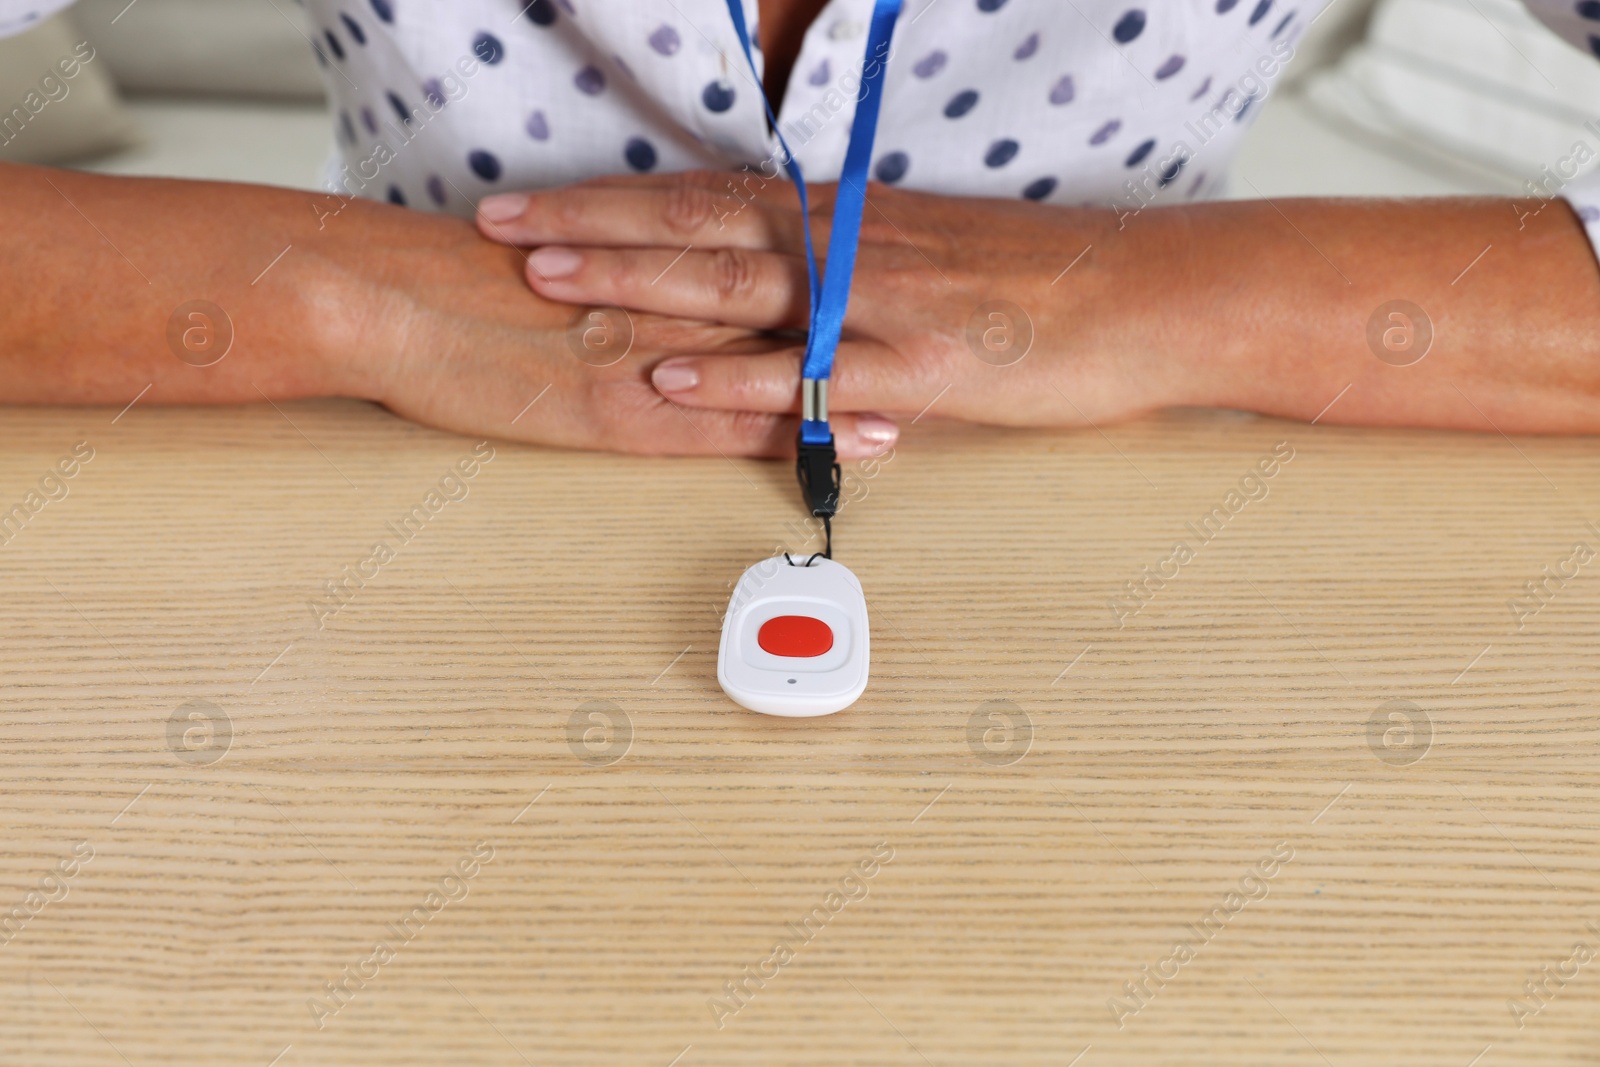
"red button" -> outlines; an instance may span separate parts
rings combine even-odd
[[[763,624],[758,631],[758,643],[762,649],[774,655],[793,658],[810,658],[826,654],[833,646],[833,632],[822,620],[807,616],[785,615],[772,618]]]

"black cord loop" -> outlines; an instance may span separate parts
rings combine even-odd
[[[825,533],[825,548],[819,555],[831,560],[832,543],[831,520],[838,510],[841,492],[841,470],[831,436],[825,444],[807,443],[802,436],[797,442],[796,472],[806,505],[812,516],[823,519]]]
[[[791,566],[811,567],[818,557],[831,559],[831,520],[824,515],[823,519],[826,537],[824,550],[813,553],[807,557],[804,563],[797,563],[788,552],[783,553],[785,560]]]

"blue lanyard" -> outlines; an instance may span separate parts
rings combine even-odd
[[[831,221],[829,252],[825,273],[819,275],[809,224],[804,229],[810,300],[810,322],[802,375],[803,411],[800,433],[799,476],[813,514],[829,518],[837,508],[838,474],[826,404],[826,390],[847,309],[865,203],[867,178],[882,97],[881,89],[894,27],[901,8],[901,0],[875,0],[864,58],[857,103]],[[801,170],[781,131],[765,93],[762,100],[769,120],[783,150],[785,168],[796,187],[804,219],[809,217],[807,190]],[[737,35],[753,74],[756,70],[741,0],[726,0]],[[821,491],[820,481],[832,484],[832,493]],[[822,478],[831,466],[832,478]]]

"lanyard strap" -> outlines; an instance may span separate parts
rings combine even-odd
[[[865,201],[867,180],[882,97],[881,89],[893,31],[903,0],[874,0],[855,111],[835,200],[826,268],[820,277],[809,225],[807,187],[799,166],[783,135],[765,93],[761,94],[766,113],[783,151],[785,168],[796,186],[802,213],[809,284],[810,321],[802,374],[802,419],[799,437],[798,474],[812,514],[828,519],[838,510],[839,474],[827,412],[826,391],[847,310]],[[759,81],[741,0],[726,0],[730,15],[748,63]]]

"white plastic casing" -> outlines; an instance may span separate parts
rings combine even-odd
[[[752,565],[738,581],[724,619],[719,651],[718,680],[729,697],[747,709],[776,716],[807,717],[836,713],[852,705],[863,693],[868,682],[870,641],[866,603],[860,582],[846,566],[820,557],[805,566],[805,556],[795,556],[793,564],[781,556]],[[774,618],[788,615],[804,616],[825,622],[834,635],[831,649],[815,657],[777,656],[761,647],[757,636],[763,624]]]

